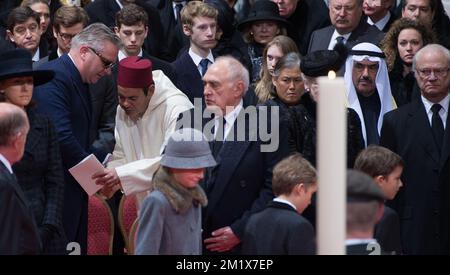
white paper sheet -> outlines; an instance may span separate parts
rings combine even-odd
[[[92,175],[97,172],[103,170],[104,168],[103,166],[93,154],[91,154],[76,165],[69,169],[69,171],[87,193],[90,196],[94,194],[103,187],[94,183],[96,181],[92,179]]]

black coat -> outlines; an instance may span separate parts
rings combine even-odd
[[[450,194],[443,191],[450,183],[450,176],[448,163],[450,154],[450,116],[447,117],[444,139],[442,148],[438,148],[434,141],[430,124],[422,100],[417,100],[390,112],[385,115],[381,132],[380,145],[386,147],[400,155],[404,159],[405,165],[402,176],[403,186],[393,201],[387,204],[399,213],[401,229],[403,250],[405,254],[437,254],[442,252],[442,245],[449,240],[449,231],[440,229],[440,224],[447,224],[449,219],[448,209],[442,209],[442,205],[450,200]]]
[[[149,21],[148,24],[149,31],[146,39],[144,43],[144,47],[150,55],[159,56],[164,52],[164,45],[160,42],[165,41],[165,37],[162,28],[160,14],[156,9],[144,0],[136,0],[135,4],[139,5],[147,12]],[[97,0],[90,3],[85,9],[89,15],[90,23],[102,23],[111,28],[115,27],[115,17],[120,8],[116,1],[112,0]]]
[[[16,177],[8,171],[4,164],[0,162],[0,249],[0,255],[8,255],[39,254],[41,249],[40,240],[37,227],[27,200],[21,188],[17,182]]]
[[[189,46],[189,41],[188,37],[184,35],[181,24],[177,24],[174,14],[171,0],[147,0],[148,4],[152,6],[156,9],[160,16],[161,20],[161,25],[160,29],[165,40],[160,40],[156,42],[160,43],[164,47],[164,51],[163,55],[157,56],[172,63],[177,57],[182,48]]]
[[[248,138],[244,141],[237,141],[236,131],[234,135],[235,141],[225,141],[216,159],[218,165],[207,170],[207,175],[204,179],[202,185],[208,197],[208,204],[202,213],[203,223],[203,238],[210,238],[213,231],[226,226],[230,226],[233,232],[238,238],[242,239],[247,222],[250,215],[264,209],[269,201],[273,199],[272,186],[272,168],[288,154],[286,125],[279,125],[279,135],[277,140],[262,141],[259,131],[258,123],[250,125],[250,118],[241,111],[236,120],[235,126],[238,120],[245,123],[245,134],[256,134],[255,139]],[[181,114],[180,122],[192,121],[190,127],[202,130],[205,125],[210,122],[211,118],[204,118],[200,121],[194,121],[194,108]],[[264,152],[262,146],[278,141],[278,148],[273,152]],[[240,246],[233,248],[232,253],[240,253]],[[262,112],[258,112],[258,116],[262,116]],[[271,129],[270,124],[267,129]]]
[[[303,0],[298,2],[297,7],[294,13],[287,19],[289,23],[287,30],[287,35],[293,39],[297,45],[299,50],[302,55],[306,55],[308,50],[308,46],[310,42],[311,35],[314,31],[331,25],[328,8],[323,1],[313,0]]]
[[[56,131],[53,125],[48,117],[35,113],[32,109],[28,109],[28,116],[30,123],[30,130],[27,137],[25,148],[24,155],[20,161],[13,165],[13,170],[17,177],[19,184],[23,190],[27,198],[34,215],[41,237],[43,252],[50,254],[65,254],[67,242],[62,224],[62,220],[64,196],[64,178],[59,146]]]
[[[316,131],[317,127],[316,114],[316,104],[310,97],[308,93],[302,96],[301,104],[305,107],[303,108],[298,108],[299,114],[298,116],[300,125],[300,129],[306,129],[303,131],[308,131],[312,133],[305,134],[309,137],[305,141],[302,154],[314,165],[316,164],[316,144],[317,138]],[[352,168],[359,152],[364,149],[364,141],[361,126],[361,122],[356,112],[352,108],[347,108],[347,167]],[[309,138],[310,135],[313,138]]]

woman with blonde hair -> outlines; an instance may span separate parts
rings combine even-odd
[[[419,22],[406,18],[402,18],[393,23],[381,43],[381,47],[386,56],[386,62],[388,66],[392,94],[398,106],[406,104],[419,97],[420,93],[417,87],[412,69],[413,58],[417,51],[426,45],[436,41],[436,37],[433,31],[427,26]]]
[[[255,92],[258,97],[260,103],[264,103],[269,99],[273,98],[272,94],[274,87],[272,81],[273,72],[276,64],[281,58],[285,55],[292,52],[299,53],[298,49],[294,41],[290,37],[283,35],[279,35],[267,44],[263,52],[263,57],[261,69],[260,74],[260,79],[256,85]]]

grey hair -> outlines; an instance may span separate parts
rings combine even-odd
[[[221,61],[226,63],[228,70],[230,74],[230,78],[233,80],[242,80],[244,83],[244,93],[248,90],[250,81],[249,80],[249,73],[247,69],[242,65],[242,63],[235,58],[231,56],[222,56],[215,59],[215,62]]]
[[[84,45],[88,45],[94,49],[98,51],[102,51],[104,46],[105,41],[109,41],[117,47],[121,49],[122,43],[119,37],[109,28],[105,25],[101,23],[95,23],[90,25],[85,28],[78,34],[73,38],[71,44],[71,48],[78,48]]]
[[[273,76],[278,77],[281,73],[282,70],[287,69],[293,69],[297,68],[300,69],[300,67],[301,59],[299,54],[294,52],[291,52],[282,57],[276,64],[274,69]]]
[[[28,126],[28,120],[26,115],[24,111],[20,108],[12,104],[3,102],[0,105],[0,146],[7,146],[12,138],[13,137],[26,127]]]
[[[416,64],[418,59],[424,52],[433,51],[439,51],[445,55],[447,59],[447,64],[450,68],[450,51],[446,48],[439,44],[428,44],[422,48],[414,55],[413,60],[413,64],[412,69],[415,73],[416,71]]]

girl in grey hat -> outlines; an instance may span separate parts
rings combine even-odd
[[[136,241],[136,255],[158,254],[185,255],[201,255],[201,206],[206,206],[207,200],[205,193],[198,184],[203,178],[206,167],[216,166],[216,162],[211,153],[208,142],[200,131],[188,128],[175,131],[171,136],[161,160],[161,166],[155,173],[153,180],[153,191],[144,199],[139,216],[139,223]]]

